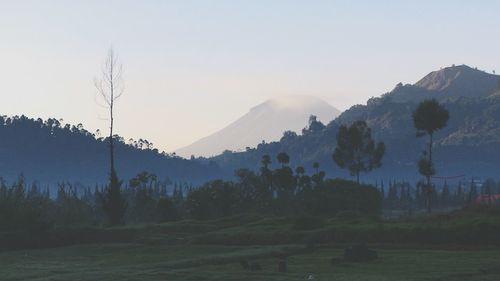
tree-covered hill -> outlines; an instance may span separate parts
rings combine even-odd
[[[42,184],[55,184],[62,181],[66,181],[88,185],[105,183],[109,175],[109,152],[107,139],[99,137],[85,130],[81,124],[76,126],[64,125],[58,120],[53,118],[46,120],[29,118],[25,116],[16,116],[12,117],[0,116],[0,176],[9,181],[13,180],[22,174],[30,181],[38,181]],[[201,163],[196,160],[188,160],[156,150],[146,139],[127,143],[120,136],[115,136],[116,140],[115,150],[117,171],[119,177],[128,180],[138,173],[145,170],[158,175],[159,179],[169,179],[173,181],[184,181],[192,183],[200,183],[220,176],[220,169],[212,162]]]
[[[446,128],[436,133],[435,138],[436,147],[435,154],[437,176],[447,176],[464,175],[468,177],[495,177],[500,169],[500,85],[500,76],[491,74],[463,65],[449,67],[431,73],[413,85],[400,83],[390,92],[379,97],[368,100],[366,105],[356,105],[345,111],[336,119],[324,127],[313,124],[304,130],[302,135],[286,133],[280,141],[267,144],[261,144],[257,147],[241,153],[225,153],[213,158],[221,167],[229,171],[237,167],[258,168],[261,156],[268,153],[274,157],[277,153],[284,151],[290,154],[292,166],[301,165],[312,171],[312,162],[319,162],[322,168],[330,176],[349,176],[347,171],[342,170],[333,163],[332,156],[335,147],[337,130],[341,124],[349,124],[357,120],[365,120],[372,129],[374,137],[387,145],[382,168],[361,177],[365,179],[419,179],[416,163],[425,147],[426,139],[416,137],[416,131],[413,126],[412,113],[419,102],[427,98],[434,98],[441,102],[450,112],[450,119]]]
[[[426,98],[436,98],[450,111],[450,119],[446,128],[436,133],[435,165],[439,176],[495,177],[500,168],[500,107],[499,76],[486,73],[463,65],[449,67],[433,72],[414,84],[399,84],[390,92],[368,100],[365,105],[355,105],[341,114],[338,118],[325,126],[313,118],[301,134],[286,131],[280,141],[261,144],[244,152],[235,153],[227,151],[213,158],[188,160],[158,151],[147,141],[126,142],[117,135],[116,156],[119,177],[127,179],[144,170],[157,174],[161,180],[167,178],[173,181],[185,181],[196,184],[210,179],[233,176],[235,170],[239,168],[258,169],[263,155],[268,154],[273,157],[273,164],[278,165],[274,157],[280,152],[288,152],[291,166],[303,165],[308,173],[313,172],[313,163],[318,162],[327,175],[349,177],[348,172],[336,166],[332,159],[337,131],[340,125],[351,123],[356,120],[366,120],[376,140],[382,140],[387,145],[382,168],[361,176],[361,180],[388,179],[419,179],[416,163],[426,145],[426,139],[417,138],[411,116],[418,102]],[[108,176],[108,144],[105,139],[88,132],[81,125],[73,126],[61,124],[57,119],[42,120],[19,116],[12,117],[2,116],[0,120],[0,175],[10,181],[22,173],[30,180],[37,180],[44,184],[54,184],[61,181],[79,182],[85,184],[104,183]]]

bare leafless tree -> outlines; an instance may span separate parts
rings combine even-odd
[[[100,79],[94,79],[95,87],[105,103],[105,105],[109,110],[109,118],[110,126],[109,137],[111,170],[114,170],[114,152],[113,137],[114,115],[113,113],[115,101],[123,94],[124,86],[122,76],[122,66],[117,56],[111,47],[102,66],[102,75]]]
[[[124,216],[127,205],[126,201],[120,189],[122,183],[118,178],[115,168],[114,157],[114,142],[113,135],[114,117],[113,113],[115,101],[123,94],[122,65],[120,64],[116,55],[112,49],[110,49],[104,62],[102,68],[102,77],[99,79],[95,79],[95,85],[98,91],[105,103],[105,107],[109,109],[109,118],[110,125],[109,140],[110,162],[110,179],[109,184],[103,193],[98,194],[104,212],[108,215],[110,224],[115,225],[124,223]]]

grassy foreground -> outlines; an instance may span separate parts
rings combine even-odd
[[[498,249],[478,250],[450,250],[378,249],[380,257],[377,261],[364,263],[341,263],[333,265],[329,262],[332,257],[341,257],[342,249],[329,246],[321,247],[313,253],[292,255],[288,259],[288,273],[277,273],[278,263],[277,252],[287,250],[282,247],[263,246],[258,247],[182,245],[170,246],[151,246],[136,244],[117,244],[97,245],[93,244],[72,246],[59,248],[24,251],[5,252],[0,254],[0,280],[164,280],[305,280],[309,274],[314,274],[316,280],[471,280],[500,280],[500,253]],[[245,272],[238,263],[238,257],[246,257],[261,264],[262,272]]]
[[[443,216],[394,221],[354,218],[336,218],[310,223],[314,219],[300,220],[276,217],[240,216],[210,221],[182,221],[162,224],[138,225],[113,228],[77,229],[54,232],[52,240],[59,240],[64,237],[72,236],[73,238],[60,244],[39,245],[41,249],[0,250],[0,280],[62,280],[250,280],[306,280],[309,275],[314,275],[314,280],[436,280],[500,280],[500,249],[499,214],[488,212],[459,213]],[[341,258],[344,246],[366,240],[379,254],[379,259],[373,262],[355,263],[343,262],[332,264],[331,258]],[[245,271],[239,263],[240,257],[260,264],[263,270],[253,272]],[[283,256],[287,259],[288,273],[278,273],[278,263]],[[311,242],[315,242],[314,247],[304,247]]]

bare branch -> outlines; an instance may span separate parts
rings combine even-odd
[[[101,79],[95,79],[94,83],[96,88],[98,92],[102,97],[102,98],[108,106],[108,107],[112,107],[112,103],[119,98],[123,94],[124,90],[124,86],[122,76],[123,70],[122,66],[119,62],[117,57],[113,49],[110,49],[104,62],[101,69]]]
[[[102,108],[107,108],[105,109],[109,108],[109,105],[105,105],[100,102],[100,99],[97,98],[97,94],[95,95],[94,96],[94,100],[95,104]]]
[[[109,109],[109,135],[110,149],[111,175],[115,174],[114,165],[113,133],[114,115],[114,101],[120,97],[123,93],[122,67],[118,60],[118,58],[111,47],[101,67],[101,78],[93,80],[97,91],[106,105],[105,107]]]

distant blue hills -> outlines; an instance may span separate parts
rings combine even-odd
[[[340,125],[350,123],[356,120],[366,120],[371,128],[375,138],[386,143],[386,154],[381,168],[361,177],[363,181],[372,182],[382,180],[419,180],[416,163],[426,145],[426,138],[417,138],[410,115],[420,100],[430,98],[438,99],[450,112],[450,119],[446,128],[436,133],[434,157],[438,176],[443,177],[462,175],[466,177],[497,178],[500,172],[500,77],[464,65],[448,67],[432,72],[414,84],[398,84],[393,90],[378,97],[369,99],[365,105],[355,105],[324,126],[307,127],[299,134],[287,133],[278,142],[260,143],[257,147],[249,148],[242,152],[226,152],[210,158],[185,159],[171,154],[162,153],[146,145],[127,144],[117,135],[116,164],[119,177],[126,181],[143,170],[157,174],[159,179],[174,182],[187,182],[195,185],[216,178],[232,178],[236,169],[241,168],[258,169],[263,155],[268,154],[274,158],[280,152],[286,152],[290,155],[292,167],[303,165],[308,173],[313,173],[312,164],[317,161],[329,177],[350,177],[349,173],[334,165],[331,156],[334,150],[336,134]],[[6,181],[13,181],[22,173],[28,180],[53,185],[63,180],[88,186],[105,183],[108,176],[109,164],[107,139],[97,137],[80,126],[61,125],[57,119],[40,120],[21,116],[9,117],[3,115],[0,119],[0,174]]]
[[[427,139],[417,138],[411,116],[418,103],[425,99],[434,98],[440,101],[450,111],[450,119],[446,128],[436,133],[434,158],[436,162],[437,176],[448,177],[463,175],[467,178],[474,177],[487,178],[500,176],[500,76],[484,72],[465,65],[447,67],[430,73],[415,84],[398,84],[393,90],[378,97],[369,99],[365,105],[354,105],[320,130],[305,130],[304,134],[296,136],[284,136],[280,141],[259,145],[254,149],[238,153],[227,153],[211,158],[228,172],[237,167],[257,169],[262,155],[269,154],[274,157],[278,153],[284,151],[290,155],[292,166],[303,165],[307,171],[312,172],[312,163],[318,162],[329,177],[350,177],[349,173],[335,166],[331,157],[335,147],[336,134],[340,125],[350,123],[356,120],[366,120],[376,139],[381,140],[386,144],[386,154],[381,168],[362,176],[363,180],[371,182],[386,180],[416,180],[420,178],[417,170],[416,163],[425,147]]]

